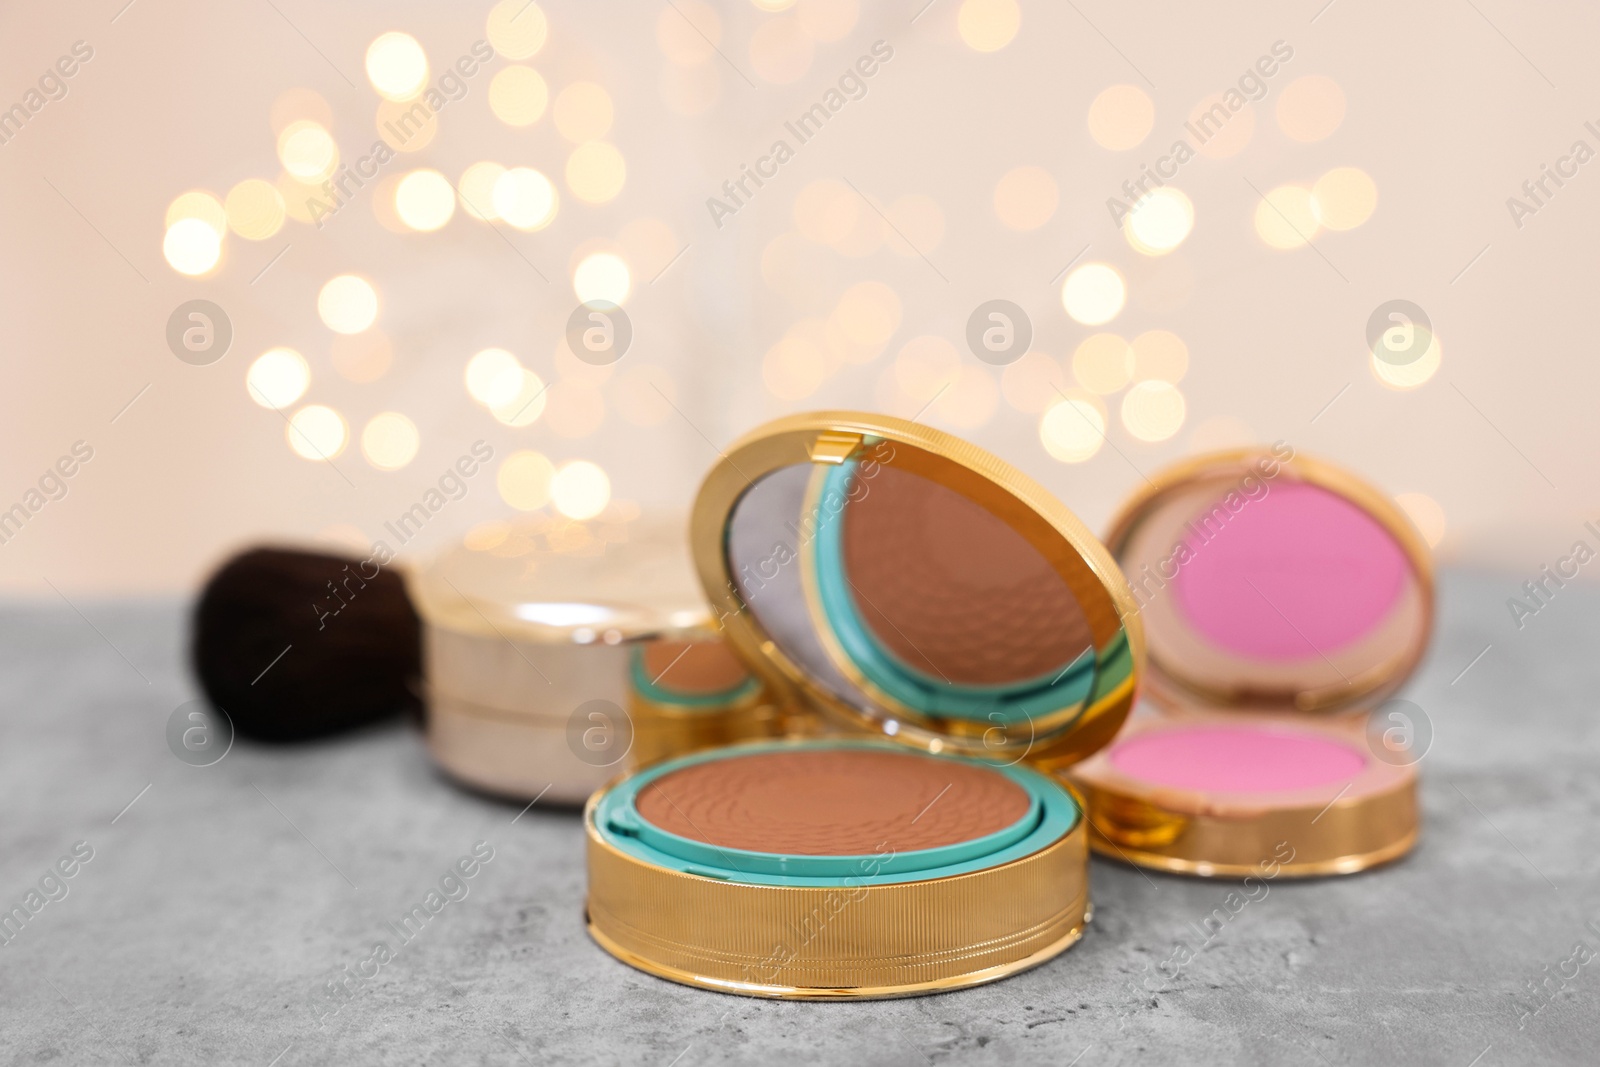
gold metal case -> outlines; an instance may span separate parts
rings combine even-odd
[[[1132,596],[1114,561],[1083,523],[1039,485],[1005,463],[956,437],[907,420],[848,412],[820,412],[781,419],[750,432],[727,449],[701,486],[690,520],[690,541],[696,568],[722,634],[783,701],[795,701],[848,734],[890,739],[913,750],[1051,771],[1082,759],[1112,740],[1132,706],[1145,650]],[[1041,554],[1081,607],[1092,645],[1097,680],[1082,699],[1022,721],[962,720],[923,714],[873,683],[830,648],[839,677],[829,683],[747,604],[730,551],[730,529],[742,500],[775,473],[802,467],[814,472],[868,459],[936,482],[1000,518]],[[756,885],[676,870],[642,860],[616,847],[597,824],[596,810],[625,779],[592,798],[586,812],[590,876],[588,928],[602,948],[641,970],[682,983],[747,995],[799,999],[843,999],[917,995],[985,983],[1043,962],[1075,943],[1089,917],[1087,819],[1023,859],[960,874],[872,887],[839,908],[840,887]],[[832,916],[824,933],[796,945],[793,933],[820,915]],[[1057,778],[1045,785],[1081,810],[1081,799]],[[818,591],[809,579],[803,595],[808,612],[818,611]],[[815,506],[817,479],[812,478],[805,505]],[[791,562],[811,549],[795,543]]]
[[[1086,830],[1084,822],[1049,846],[1015,863],[952,877],[879,886],[796,887],[751,885],[669,870],[637,860],[606,841],[595,828],[596,795],[587,808],[589,891],[587,914],[589,932],[604,950],[635,968],[675,982],[721,992],[776,999],[821,1000],[882,999],[935,993],[992,982],[1049,960],[1078,941],[1089,918]]]

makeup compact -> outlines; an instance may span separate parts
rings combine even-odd
[[[1115,518],[1106,543],[1132,584],[1150,650],[1145,689],[1155,713],[1135,715],[1113,744],[1069,771],[1094,815],[1089,842],[1098,852],[1146,867],[1194,875],[1295,877],[1355,872],[1403,855],[1417,840],[1416,756],[1368,741],[1368,717],[1410,677],[1427,647],[1433,620],[1433,582],[1428,547],[1401,510],[1383,493],[1335,466],[1280,446],[1202,456],[1157,473]]]
[[[1065,506],[1016,470],[958,438],[906,420],[834,411],[786,418],[759,428],[730,447],[700,487],[689,534],[699,577],[732,651],[777,693],[834,723],[837,735],[746,744],[675,758],[624,777],[591,798],[588,808],[589,928],[597,943],[626,963],[676,982],[759,997],[837,999],[929,993],[991,981],[1047,960],[1077,941],[1089,916],[1087,825],[1080,803],[1053,773],[1109,743],[1130,708],[1144,652],[1132,595],[1109,554]]]
[[[763,685],[732,656],[715,632],[705,598],[695,581],[682,521],[648,516],[576,522],[547,515],[481,530],[409,576],[412,598],[422,618],[427,741],[435,761],[451,776],[478,789],[513,797],[578,804],[622,769],[700,748],[783,733],[785,720]]]

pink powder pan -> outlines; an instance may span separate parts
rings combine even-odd
[[[1188,726],[1151,732],[1121,741],[1112,752],[1109,762],[1129,777],[1163,788],[1211,793],[1258,795],[1292,793],[1348,783],[1365,770],[1369,756],[1344,741],[1272,724]]]
[[[1236,654],[1280,661],[1337,653],[1377,629],[1395,606],[1410,568],[1403,550],[1373,516],[1346,498],[1312,485],[1300,483],[1278,486],[1270,494],[1242,509],[1221,535],[1202,543],[1202,534],[1191,527],[1184,539],[1193,559],[1179,571],[1173,590],[1184,615],[1207,639]]]
[[[1091,846],[1103,855],[1168,872],[1210,876],[1276,878],[1350,873],[1400,857],[1414,845],[1419,830],[1415,761],[1368,740],[1367,719],[1412,673],[1431,634],[1433,591],[1428,550],[1399,508],[1382,493],[1343,470],[1280,446],[1198,457],[1156,475],[1116,518],[1106,542],[1133,587],[1144,621],[1149,660],[1144,696],[1151,698],[1111,745],[1066,773],[1086,797],[1092,818]]]

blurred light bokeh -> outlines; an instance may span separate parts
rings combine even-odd
[[[384,524],[413,507],[481,441],[494,455],[401,551],[410,556],[532,510],[578,519],[647,507],[685,511],[716,451],[741,432],[784,412],[837,406],[917,418],[968,437],[1037,477],[1097,529],[1148,472],[1192,452],[1277,439],[1352,467],[1394,494],[1446,559],[1527,571],[1572,542],[1600,492],[1600,471],[1586,453],[1600,368],[1588,353],[1594,191],[1559,162],[1579,140],[1600,143],[1555,84],[1580,95],[1593,76],[1578,33],[1546,34],[1533,10],[1460,11],[1253,3],[1163,10],[982,0],[884,5],[851,0],[678,0],[629,6],[555,3],[113,3],[14,6],[0,12],[0,160],[5,389],[0,392],[0,510],[22,506],[0,546],[0,587],[12,593],[185,591],[228,549],[259,538],[396,546]],[[992,300],[1021,308],[1032,343],[1002,359],[978,356],[973,315]],[[93,451],[70,478],[39,482],[76,445]],[[1373,328],[1403,330],[1404,360],[1373,350]],[[1399,299],[1425,312],[1425,323],[1374,315]],[[193,300],[220,309],[224,324],[179,313]],[[1569,7],[1562,19],[1600,28],[1600,12]],[[221,358],[204,357],[222,327],[232,336]]]

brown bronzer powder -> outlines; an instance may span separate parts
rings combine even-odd
[[[851,501],[841,515],[844,562],[858,611],[874,636],[900,660],[935,679],[958,684],[997,685],[1016,683],[1059,670],[1089,646],[1091,637],[1084,614],[1064,580],[1021,534],[966,496],[915,473],[883,467],[868,481],[866,493]]]
[[[1003,830],[1025,816],[1032,803],[1024,789],[993,768],[914,753],[875,748],[823,748],[759,753],[700,762],[666,774],[641,790],[636,802],[638,812],[653,825],[681,836],[726,848],[794,855],[869,855],[885,849],[901,852],[951,845]]]
[[[653,684],[663,689],[692,696],[699,696],[727,692],[749,679],[749,674],[725,643],[718,641],[696,642],[670,641],[663,640],[645,644],[642,655],[644,671]]]

